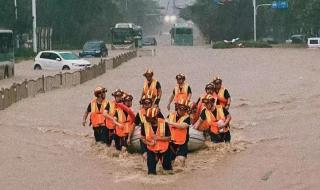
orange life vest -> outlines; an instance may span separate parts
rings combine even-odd
[[[107,104],[107,101],[105,100],[103,100],[101,106],[99,110],[97,104],[97,100],[96,98],[91,101],[91,110],[90,119],[93,127],[105,126],[105,118],[104,114],[103,114]]]
[[[128,114],[127,118],[123,110],[117,108],[118,119],[117,121],[125,126],[122,128],[121,128],[117,126],[115,128],[116,135],[120,137],[124,137],[128,135],[133,129],[133,125],[134,119]]]
[[[157,84],[157,80],[155,80],[153,79],[149,87],[148,85],[148,81],[146,80],[144,81],[144,85],[143,89],[144,95],[146,95],[148,91],[152,93],[153,94],[157,95],[158,94],[156,86]]]
[[[142,107],[139,111],[139,115],[141,123],[143,124],[146,122],[145,113],[146,115],[146,110],[143,108]]]
[[[198,103],[196,112],[194,118],[196,121],[198,120],[203,109],[205,109],[203,102],[202,104],[202,99],[206,97],[205,96],[209,95],[206,93],[204,94],[201,96],[200,95],[200,99]]]
[[[148,150],[152,151],[153,152],[159,152],[161,153],[166,152],[169,146],[169,141],[161,141],[157,140],[154,146],[147,145]],[[146,138],[147,141],[152,142],[154,139],[155,134],[150,123],[149,122],[145,122],[144,125],[145,130]],[[161,137],[165,137],[165,120],[160,118],[158,118],[158,125],[156,133],[157,136]]]
[[[116,102],[114,101],[109,101],[109,110],[108,114],[112,117],[114,117],[116,112]],[[112,120],[111,120],[107,118],[106,119],[106,127],[109,129],[114,129],[115,127],[115,125]]]
[[[181,145],[185,143],[186,142],[187,132],[188,129],[186,128],[183,129],[174,127],[172,126],[168,126],[170,127],[171,135],[171,139],[174,143],[175,144]],[[182,116],[178,121],[176,120],[177,114],[177,113],[170,113],[169,116],[169,121],[180,124],[182,124],[185,119],[188,118],[188,115]]]
[[[218,93],[214,92],[213,95],[216,100],[219,100],[219,104],[223,106],[224,108],[226,105],[228,100],[224,97],[225,89],[224,87],[221,87]]]
[[[210,128],[210,131],[215,134],[219,134],[219,130],[216,117],[213,114],[211,110],[205,109],[206,119],[203,124],[203,127]]]
[[[180,88],[179,84],[177,84],[174,90],[175,94],[174,101],[175,103],[180,101],[181,100],[189,100],[188,97],[189,93],[188,95],[188,89],[189,85],[186,83],[185,82],[182,86],[182,88]]]

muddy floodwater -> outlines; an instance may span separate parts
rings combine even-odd
[[[242,49],[214,50],[205,46],[183,47],[159,46],[155,57],[138,57],[113,70],[109,70],[102,76],[70,89],[61,89],[38,95],[34,98],[25,99],[0,112],[0,189],[78,189],[176,189],[319,189],[320,163],[320,81],[320,51],[305,49]],[[138,103],[144,80],[142,74],[147,67],[154,70],[154,78],[161,82],[163,93],[159,108],[167,115],[166,105],[174,87],[176,74],[184,73],[192,89],[192,98],[195,102],[203,92],[205,84],[212,81],[213,76],[218,75],[223,79],[224,86],[229,90],[232,100],[230,111],[232,118],[231,127],[232,143],[228,145],[223,144],[215,145],[208,143],[205,149],[188,155],[186,168],[175,168],[173,176],[165,174],[160,170],[157,176],[148,176],[146,164],[138,154],[119,155],[117,151],[94,143],[92,128],[81,126],[82,116],[93,95],[92,91],[96,85],[103,85],[108,89],[107,98],[111,98],[111,91],[120,88],[133,94],[135,112],[139,107]]]

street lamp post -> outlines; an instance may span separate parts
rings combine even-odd
[[[272,4],[262,4],[256,5],[256,0],[253,0],[254,16],[254,40],[256,43],[257,39],[257,33],[256,20],[257,12],[259,7],[266,6],[272,6]]]
[[[32,0],[32,12],[33,28],[33,49],[34,53],[37,53],[37,42],[36,27],[36,0]]]

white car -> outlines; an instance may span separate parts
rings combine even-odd
[[[33,65],[34,70],[39,70],[43,69],[52,70],[66,70],[83,69],[91,66],[91,64],[89,61],[82,59],[79,58],[75,53],[66,51],[40,51],[35,58],[34,67]]]

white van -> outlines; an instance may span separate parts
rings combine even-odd
[[[316,37],[312,38],[308,38],[308,47],[311,48],[320,48],[320,37]]]

